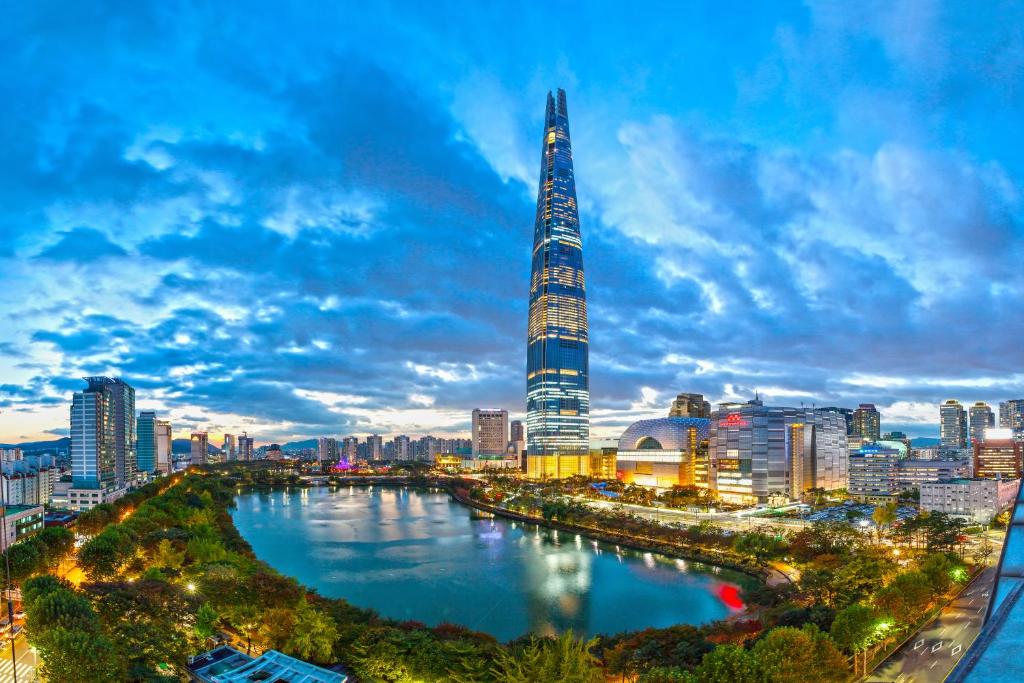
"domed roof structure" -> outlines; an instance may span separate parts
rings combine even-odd
[[[705,418],[666,417],[639,421],[629,426],[621,436],[618,445],[618,451],[655,450],[684,451],[689,449],[689,433],[692,428],[696,428],[698,441],[709,438],[710,420]]]

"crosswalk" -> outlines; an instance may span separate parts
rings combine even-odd
[[[36,658],[28,647],[23,638],[19,638],[15,643],[17,660],[17,683],[34,683],[41,680],[36,674],[34,668]],[[5,647],[0,653],[0,683],[14,683],[15,666],[12,661],[10,647]]]

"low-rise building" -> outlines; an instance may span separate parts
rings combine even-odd
[[[668,489],[674,486],[693,486],[696,482],[696,471],[701,460],[702,471],[706,472],[706,445],[710,428],[710,418],[670,417],[642,420],[630,425],[620,437],[614,459],[616,474],[623,482],[664,489]]]
[[[268,650],[258,657],[252,657],[226,644],[212,650],[189,658],[187,668],[190,679],[194,683],[249,683],[256,681],[306,683],[346,683],[348,676],[289,656],[275,650]]]
[[[903,490],[899,483],[898,469],[901,455],[898,449],[883,446],[879,444],[870,443],[862,446],[850,454],[848,472],[848,493],[859,501],[872,503],[887,502],[897,497]]]
[[[920,510],[931,512],[939,512],[973,521],[980,524],[987,524],[998,514],[1009,507],[1016,497],[1020,480],[988,479],[977,478],[973,479],[960,478],[920,484]]]
[[[40,505],[8,505],[1,510],[4,517],[4,528],[5,534],[0,535],[0,552],[4,551],[15,542],[44,528],[44,508]]]
[[[602,447],[600,448],[592,448],[590,452],[591,461],[590,470],[591,476],[595,478],[610,479],[616,478],[617,466],[617,447]]]
[[[104,503],[111,503],[124,496],[127,492],[127,488],[77,488],[73,486],[66,490],[66,502],[65,509],[82,512]]]
[[[970,460],[963,458],[946,458],[925,460],[913,458],[901,461],[898,467],[898,478],[900,486],[904,489],[918,488],[921,484],[947,479],[962,478],[971,476]]]

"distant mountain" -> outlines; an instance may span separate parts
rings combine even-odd
[[[172,439],[172,454],[191,454],[191,441],[187,438]],[[212,444],[208,444],[208,453],[215,454],[219,454],[223,451]]]
[[[940,445],[940,439],[932,437],[914,437],[911,441],[911,446],[915,448],[923,448],[934,447]]]
[[[29,442],[10,444],[0,444],[1,448],[19,448],[26,453],[45,451],[55,452],[59,451],[66,452],[70,450],[70,437],[63,437],[53,440]]]
[[[289,442],[282,445],[282,451],[286,452],[293,451],[300,451],[304,449],[312,448],[314,449],[318,447],[318,440],[314,438],[300,441]]]

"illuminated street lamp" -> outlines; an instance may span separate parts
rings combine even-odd
[[[186,586],[186,589],[191,593],[195,592],[196,588],[195,584],[193,582],[189,582]]]

